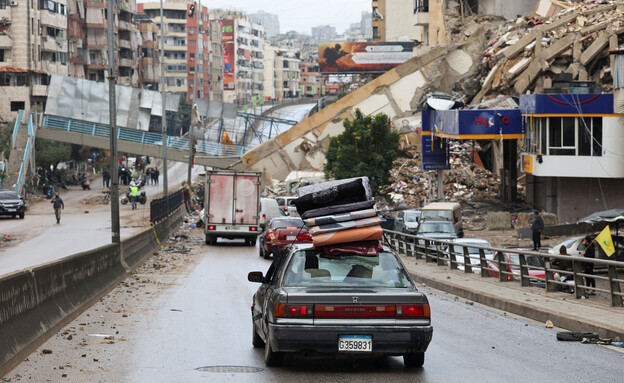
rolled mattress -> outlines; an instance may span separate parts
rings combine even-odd
[[[343,243],[360,241],[379,240],[383,234],[383,229],[378,225],[370,227],[357,228],[333,232],[324,233],[315,235],[312,236],[314,247],[330,245],[338,243]]]

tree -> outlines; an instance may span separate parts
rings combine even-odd
[[[340,135],[330,138],[329,148],[326,152],[326,164],[324,169],[326,177],[339,179],[363,176],[369,176],[373,193],[377,193],[381,187],[387,185],[393,163],[397,156],[399,145],[399,132],[389,128],[388,117],[384,114],[378,114],[373,117],[364,115],[357,108],[354,121],[344,120],[345,131]]]
[[[60,162],[69,160],[71,153],[71,146],[68,144],[46,140],[44,139],[36,138],[35,149],[36,147],[36,154],[35,158],[37,167],[41,167],[49,170],[51,164],[54,168]]]

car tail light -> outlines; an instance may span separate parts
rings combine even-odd
[[[312,240],[312,238],[310,234],[308,233],[302,233],[297,236],[297,240]]]
[[[216,228],[216,226],[214,225],[209,225],[208,228],[208,230],[215,230]]]
[[[258,228],[254,226],[250,227],[249,226],[249,231],[250,231],[254,232],[258,230]]]
[[[275,317],[314,317],[314,305],[295,305],[279,303],[276,305],[274,313]]]
[[[273,237],[274,236],[274,232],[269,232],[268,231],[267,236],[269,239]]]
[[[417,317],[421,318],[423,317],[430,318],[430,305],[396,305],[396,317],[412,318]]]

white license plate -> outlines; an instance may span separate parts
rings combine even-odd
[[[366,335],[345,335],[343,336],[339,336],[338,343],[338,351],[343,352],[372,352],[372,336]]]
[[[9,211],[7,212],[16,212],[16,209],[9,208],[5,210]]]
[[[287,241],[292,241],[296,240],[296,236],[294,235],[287,235],[286,238]]]

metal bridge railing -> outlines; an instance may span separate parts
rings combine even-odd
[[[92,135],[107,138],[110,136],[110,129],[108,125],[69,119],[64,117],[45,115],[43,122],[44,127],[62,130],[69,132]],[[210,156],[221,157],[239,157],[247,151],[248,147],[237,145],[228,145],[207,141],[199,140],[195,147],[196,153]],[[162,134],[120,127],[117,130],[117,139],[143,144],[162,146]],[[174,149],[183,150],[188,150],[188,137],[166,136],[166,146]]]
[[[13,131],[12,140],[12,147],[15,147],[15,144],[19,129],[19,124],[20,126],[23,116],[23,110],[19,110],[17,115],[16,118]]]
[[[500,282],[512,280],[518,280],[523,287],[534,285],[543,286],[547,292],[555,292],[563,288],[568,289],[573,286],[575,296],[579,299],[587,292],[591,291],[604,293],[608,295],[611,306],[624,306],[622,288],[624,281],[624,262],[564,255],[553,255],[530,251],[524,251],[506,248],[492,248],[469,244],[464,244],[427,238],[420,238],[413,235],[388,230],[384,230],[383,242],[398,253],[435,263],[439,266],[449,268],[453,270],[461,269],[468,274],[476,273],[483,277],[490,277],[490,272],[497,273]],[[518,254],[518,263],[510,262],[500,256],[494,262],[493,255],[497,253],[505,253]],[[583,272],[583,263],[594,263],[594,270],[606,270],[606,273],[594,274],[587,274]],[[584,280],[587,276],[604,282],[601,288],[586,286]],[[572,269],[567,269],[558,268],[553,265],[554,260],[572,262]],[[560,276],[572,276],[574,285],[555,279],[556,273]],[[529,270],[539,270],[544,272],[544,277],[531,276]],[[539,266],[527,261],[533,257],[539,257],[542,261]],[[479,249],[479,254],[470,254],[469,249]],[[508,266],[512,266],[518,273],[510,272]],[[485,255],[492,254],[491,258]]]
[[[184,201],[184,189],[181,189],[169,195],[166,197],[162,197],[158,199],[155,199],[150,202],[150,223],[156,223],[166,217],[180,206],[181,206]]]

